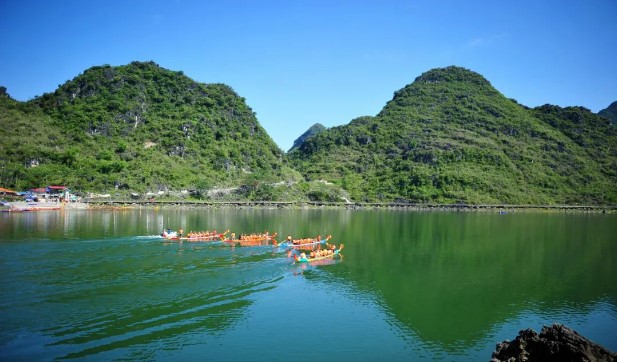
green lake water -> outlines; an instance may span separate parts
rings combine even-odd
[[[114,211],[70,210],[0,215],[0,360],[77,360],[340,361],[411,360],[488,361],[497,342],[515,338],[519,330],[531,328],[539,332],[542,326],[560,322],[613,351],[617,351],[617,215],[544,213],[506,213],[316,210],[204,210],[132,210]],[[332,234],[332,243],[345,243],[342,259],[311,265],[294,265],[283,250],[270,246],[238,247],[202,242],[168,242],[157,236],[164,227],[192,230],[230,229],[236,233],[277,232],[281,241],[289,234],[296,238]]]

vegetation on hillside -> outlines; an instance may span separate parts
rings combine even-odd
[[[457,66],[431,70],[397,92],[377,115],[356,118],[346,125],[327,129],[318,123],[301,136],[286,155],[275,145],[243,98],[226,85],[197,83],[179,72],[164,69],[152,62],[134,62],[124,66],[95,66],[51,92],[24,103],[11,99],[5,87],[0,88],[0,186],[21,190],[55,184],[69,185],[75,191],[104,193],[113,190],[121,194],[189,190],[194,197],[227,200],[397,201],[402,202],[542,204],[615,204],[617,200],[617,133],[608,120],[581,107],[564,108],[548,105],[531,109],[503,96],[481,75]]]
[[[617,192],[613,186],[616,182],[617,139],[614,128],[605,120],[582,108],[541,107],[531,110],[500,94],[488,81],[478,74],[460,67],[447,67],[426,72],[409,85],[398,91],[377,116],[354,119],[347,125],[331,128],[307,140],[288,155],[293,165],[309,180],[322,179],[336,183],[349,192],[352,199],[366,201],[406,201],[415,202],[532,204],[569,203],[616,203]]]
[[[608,119],[613,125],[617,125],[617,101],[611,103],[608,107],[598,112],[598,116],[599,115]]]
[[[151,62],[134,62],[123,67],[101,66],[90,68],[74,79],[63,84],[53,93],[46,94],[26,103],[17,102],[5,96],[2,102],[0,121],[2,125],[2,158],[6,165],[1,176],[4,184],[21,189],[50,184],[67,184],[78,190],[97,190],[122,189],[140,192],[173,189],[207,190],[214,186],[241,186],[272,183],[290,178],[294,179],[297,174],[285,166],[283,153],[274,143],[258,122],[255,115],[242,98],[226,85],[197,83],[180,73],[166,70]],[[250,197],[251,187],[245,187],[248,191],[243,197]]]
[[[294,141],[292,146],[288,152],[292,151],[298,147],[307,139],[325,130],[327,128],[326,127],[319,123],[313,124],[310,128]]]

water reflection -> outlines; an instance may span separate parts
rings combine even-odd
[[[0,357],[5,359],[102,358],[164,359],[207,355],[214,359],[256,360],[256,351],[262,360],[280,358],[280,352],[270,347],[271,336],[284,336],[302,320],[302,334],[336,336],[336,343],[327,343],[305,360],[318,358],[487,360],[496,342],[515,337],[518,330],[558,322],[565,323],[605,346],[616,350],[617,306],[615,215],[509,214],[326,210],[163,210],[77,211],[0,216],[0,283],[6,292],[0,295],[0,318],[4,329],[0,337]],[[332,234],[334,244],[346,243],[342,260],[313,265],[293,265],[279,249],[264,247],[233,248],[213,243],[164,242],[156,236],[164,226],[189,230],[234,230],[237,234],[267,231],[300,237]],[[248,352],[236,348],[239,339]]]
[[[611,219],[604,219],[591,225],[585,222],[587,215],[508,215],[436,213],[361,212],[354,214],[353,225],[362,225],[362,228],[348,228],[344,231],[353,242],[346,250],[346,262],[340,266],[339,275],[354,282],[358,287],[379,297],[394,317],[425,341],[439,344],[441,348],[452,352],[470,347],[485,337],[487,331],[520,313],[532,302],[549,315],[556,315],[569,304],[577,304],[574,309],[586,314],[594,309],[596,300],[607,297],[612,305],[617,305],[617,290],[613,282],[617,255]]]

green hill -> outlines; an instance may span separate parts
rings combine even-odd
[[[448,67],[427,72],[395,94],[378,115],[353,120],[347,125],[331,128],[304,141],[299,147],[288,154],[292,164],[309,180],[321,179],[336,183],[349,192],[352,199],[367,201],[410,201],[417,202],[538,204],[617,203],[617,192],[613,185],[617,183],[617,138],[614,127],[604,119],[583,108],[563,108],[546,106],[530,109],[502,95],[481,75],[460,67]]]
[[[225,84],[205,84],[196,82],[179,72],[169,71],[152,62],[134,62],[128,65],[113,67],[108,65],[93,67],[59,87],[55,92],[42,95],[28,102],[18,102],[9,98],[4,88],[4,96],[0,97],[0,132],[3,185],[20,189],[52,184],[66,184],[76,190],[95,191],[122,189],[140,192],[172,189],[176,190],[187,189],[204,190],[214,186],[237,186],[285,180],[288,175],[298,175],[284,165],[284,155],[261,126],[246,101]]]
[[[602,116],[608,119],[613,125],[617,125],[617,101],[611,103],[608,107],[598,112],[598,115]]]
[[[307,139],[325,130],[327,128],[326,127],[319,123],[313,124],[310,128],[294,141],[292,146],[288,152],[292,151],[298,147]]]
[[[617,137],[615,129],[608,120],[580,107],[563,108],[547,105],[531,109],[503,96],[479,74],[457,67],[430,70],[397,92],[378,115],[356,118],[347,125],[326,129],[318,123],[299,138],[287,155],[280,150],[261,126],[245,100],[224,84],[197,83],[179,72],[164,69],[152,62],[134,62],[125,66],[94,66],[55,90],[25,103],[11,99],[4,87],[0,88],[0,186],[19,190],[54,184],[67,185],[78,191],[129,193],[165,190],[194,190],[200,198],[220,188],[215,197],[238,199],[285,200],[303,199],[337,201],[347,198],[358,201],[398,201],[454,203],[567,204],[585,203],[606,204],[617,202]]]

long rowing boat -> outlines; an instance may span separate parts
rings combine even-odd
[[[186,236],[179,236],[178,232],[176,232],[170,229],[166,229],[161,233],[161,237],[170,240],[187,241],[191,242],[208,241],[219,241],[224,239],[229,230],[228,230],[223,233],[219,233],[207,231],[201,232],[191,232]]]
[[[229,230],[227,230],[223,233],[216,233],[216,231],[210,232],[211,231],[199,232],[191,232],[185,237],[181,237],[178,239],[183,240],[189,241],[220,241],[224,239]]]
[[[333,259],[336,257],[343,257],[340,253],[344,246],[342,243],[339,248],[340,249],[334,249],[331,253],[324,255],[313,257],[306,257],[305,253],[302,253],[299,257],[297,254],[293,254],[294,262],[295,263],[309,263],[321,260],[329,259]],[[289,252],[292,253],[292,251]]]
[[[222,234],[216,234],[218,235],[204,236],[198,236],[182,237],[176,238],[179,240],[192,242],[193,241],[197,242],[200,241],[219,241],[221,240]]]
[[[295,263],[310,263],[322,260],[331,259],[338,257],[342,258],[342,254],[338,253],[338,249],[337,252],[332,254],[322,256],[318,257],[308,258],[302,258],[295,255],[294,256]]]
[[[295,249],[312,249],[320,244],[324,244],[331,239],[331,235],[327,235],[326,239],[320,239],[319,237],[315,239],[308,238],[304,239],[287,240],[279,244],[274,245],[276,246],[283,247],[287,247]]]
[[[277,233],[271,234],[266,233],[264,234],[242,236],[238,239],[232,238],[226,238],[222,239],[222,241],[231,245],[240,246],[250,246],[267,245],[271,242],[277,246],[275,238]]]

